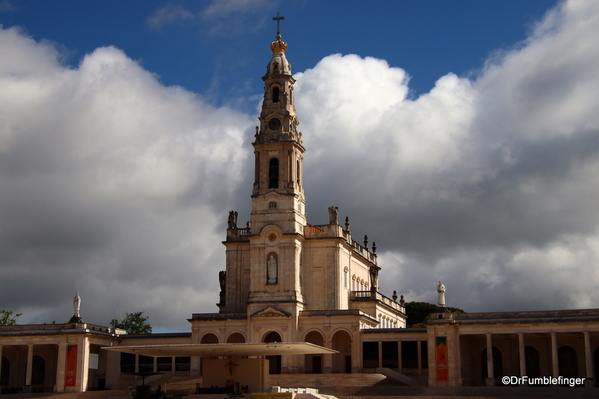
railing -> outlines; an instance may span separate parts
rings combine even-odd
[[[355,301],[373,300],[379,301],[391,307],[396,310],[400,311],[405,314],[405,308],[398,303],[378,292],[373,293],[372,291],[351,291],[350,296],[350,300]]]
[[[354,250],[355,251],[367,259],[373,262],[374,263],[376,263],[377,258],[376,254],[372,253],[366,248],[354,240],[352,238],[351,243],[351,244]]]
[[[251,228],[236,228],[234,229],[228,229],[227,232],[227,237],[226,241],[228,242],[249,241],[250,229]]]
[[[371,252],[366,248],[351,238],[351,233],[340,225],[336,224],[316,225],[307,224],[305,231],[306,238],[344,238],[350,245],[355,252],[370,261],[376,264],[377,260],[377,255]]]

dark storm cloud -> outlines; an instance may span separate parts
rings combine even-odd
[[[11,57],[0,60],[0,154],[0,183],[2,190],[0,201],[0,272],[1,278],[0,307],[22,313],[24,322],[47,322],[68,320],[71,297],[78,291],[84,299],[84,315],[89,322],[106,323],[114,316],[122,317],[125,312],[147,311],[156,326],[186,329],[186,316],[199,309],[209,310],[214,305],[204,300],[207,294],[217,295],[217,275],[222,259],[220,228],[247,153],[241,146],[249,118],[230,110],[213,108],[182,88],[162,86],[154,77],[115,48],[102,48],[85,57],[77,69],[68,69],[59,63],[60,54],[50,45],[36,43],[14,28],[0,31],[0,49]]]

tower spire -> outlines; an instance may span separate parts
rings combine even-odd
[[[272,19],[277,21],[277,34],[276,39],[278,40],[282,39],[282,37],[280,33],[280,21],[285,19],[285,17],[284,16],[280,16],[280,14],[281,13],[277,12],[277,16],[272,18]]]

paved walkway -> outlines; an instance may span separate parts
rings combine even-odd
[[[387,391],[385,395],[370,395],[364,391],[362,396],[347,396],[346,399],[390,399],[394,397],[403,399],[410,398],[439,399],[474,399],[505,398],[520,399],[543,398],[599,398],[599,388],[587,388],[541,387],[399,387],[392,393]]]
[[[509,398],[515,399],[554,398],[599,398],[599,388],[530,387],[403,387],[396,388],[393,392],[387,392],[383,395],[371,394],[364,390],[359,396],[346,396],[341,399],[405,399],[409,398],[432,399],[485,399],[496,398],[500,399]],[[41,399],[51,397],[55,399],[131,399],[126,396],[126,391],[94,391],[79,393],[48,393],[26,394],[6,394],[0,395],[0,399]],[[192,395],[183,398],[194,399],[228,399],[227,395]],[[247,399],[250,395],[245,395]]]

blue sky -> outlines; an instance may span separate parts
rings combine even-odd
[[[447,304],[472,312],[588,308],[599,307],[599,207],[599,96],[599,2],[593,0],[545,1],[265,1],[261,0],[52,2],[0,0],[0,308],[22,313],[21,323],[44,323],[69,320],[74,292],[81,294],[83,319],[101,325],[128,312],[145,311],[156,331],[187,331],[190,313],[217,311],[219,271],[225,269],[223,239],[229,210],[238,210],[240,226],[249,219],[253,160],[251,144],[262,94],[262,80],[277,26],[271,19],[278,12],[285,16],[281,29],[295,77],[295,101],[306,151],[304,162],[308,223],[326,224],[328,206],[338,206],[340,219],[350,216],[353,236],[376,240],[381,270],[380,291],[390,297],[395,290],[409,301],[435,301],[438,280],[445,283]]]
[[[100,2],[67,0],[58,2],[6,1],[0,9],[0,22],[4,27],[21,26],[35,39],[55,42],[64,50],[65,62],[75,67],[84,55],[101,46],[116,46],[148,70],[159,75],[165,85],[178,85],[203,96],[214,105],[232,104],[242,108],[248,97],[260,95],[264,60],[269,54],[268,43],[277,32],[272,18],[279,10],[286,19],[282,23],[282,36],[290,44],[289,55],[296,73],[311,68],[323,57],[336,53],[375,57],[386,60],[391,66],[404,68],[411,77],[410,88],[414,96],[428,92],[439,78],[449,72],[462,76],[477,72],[491,53],[515,46],[524,39],[532,24],[541,17],[556,1],[539,0],[519,1],[512,0],[398,1],[241,1],[114,1]]]

